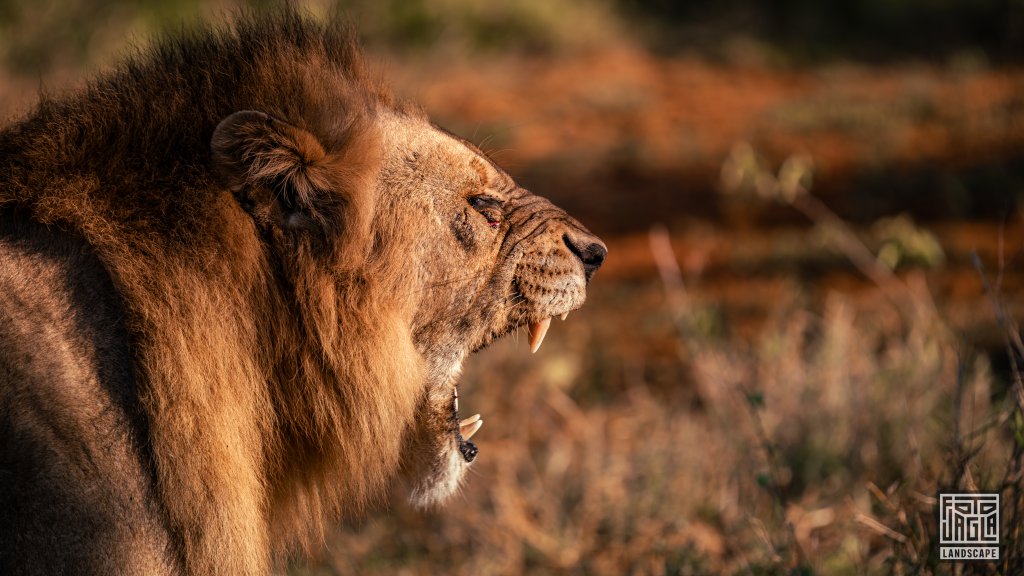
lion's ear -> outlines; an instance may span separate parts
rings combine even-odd
[[[317,137],[307,131],[257,111],[239,111],[222,120],[215,130],[211,140],[214,167],[219,177],[242,200],[244,205],[262,220],[276,220],[280,225],[291,228],[308,227],[314,223],[325,224],[330,217],[332,205],[328,179],[323,166],[327,154]]]

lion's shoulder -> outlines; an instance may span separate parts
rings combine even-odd
[[[146,425],[139,404],[123,310],[104,268],[83,241],[66,232],[41,226],[8,211],[0,214],[0,573],[116,572],[129,566],[156,574],[172,564],[163,552],[170,544],[149,510],[156,505],[148,473],[150,457],[143,445],[121,439],[141,437]],[[84,545],[76,534],[94,534],[98,540],[135,541],[141,553],[128,558],[116,551],[110,554]],[[26,541],[48,542],[46,555],[18,544]]]

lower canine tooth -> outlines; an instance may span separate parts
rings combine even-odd
[[[550,326],[551,322],[551,318],[550,317],[540,321],[529,324],[530,338],[530,345],[531,353],[535,353],[539,349]]]
[[[474,422],[460,426],[460,434],[464,440],[468,440],[481,428],[483,423],[482,419],[476,419]],[[479,415],[478,415],[472,418],[479,418]]]
[[[476,414],[472,416],[464,419],[460,423],[460,428],[464,427],[477,421],[481,419],[481,414]]]

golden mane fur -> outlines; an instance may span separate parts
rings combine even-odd
[[[323,25],[288,11],[271,18],[241,20],[232,30],[200,30],[157,46],[77,93],[43,101],[29,118],[8,129],[0,141],[0,207],[18,207],[40,223],[76,233],[95,251],[123,299],[135,351],[159,492],[189,572],[249,574],[265,572],[274,543],[306,544],[319,538],[325,518],[358,510],[381,491],[398,466],[400,434],[414,411],[414,387],[390,384],[421,378],[422,369],[395,312],[411,305],[401,289],[407,270],[399,253],[378,248],[405,244],[385,237],[414,232],[371,224],[368,174],[375,168],[373,108],[397,105],[364,68],[350,31],[339,25]],[[299,123],[328,108],[344,110],[342,130],[299,125],[324,134],[345,134],[344,153],[334,158],[333,187],[346,192],[345,206],[318,206],[326,233],[295,243],[285,270],[279,270],[251,231],[253,224],[208,170],[209,140],[220,120],[239,109],[262,109]],[[376,214],[379,222],[396,221],[385,214]]]

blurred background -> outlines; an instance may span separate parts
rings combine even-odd
[[[292,574],[896,574],[1023,573],[1021,452],[1024,448],[1018,319],[1024,317],[1024,219],[1024,5],[1018,0],[853,0],[837,3],[803,0],[525,0],[503,3],[480,0],[321,0],[307,5],[318,16],[340,9],[358,24],[371,59],[401,94],[421,103],[438,123],[478,144],[525,186],[565,207],[608,243],[610,258],[591,284],[587,306],[553,326],[541,352],[530,356],[524,337],[506,339],[471,359],[461,384],[464,414],[483,413],[486,425],[476,438],[481,454],[463,491],[442,511],[409,510],[398,488],[387,510],[331,533],[322,557],[290,566]],[[40,91],[58,92],[111,65],[121,53],[145,46],[158,34],[205,20],[223,21],[238,6],[265,10],[272,2],[173,0],[0,0],[0,115],[9,120],[27,112]],[[960,566],[937,561],[936,499],[938,491],[999,491],[1003,497],[1003,563]]]

